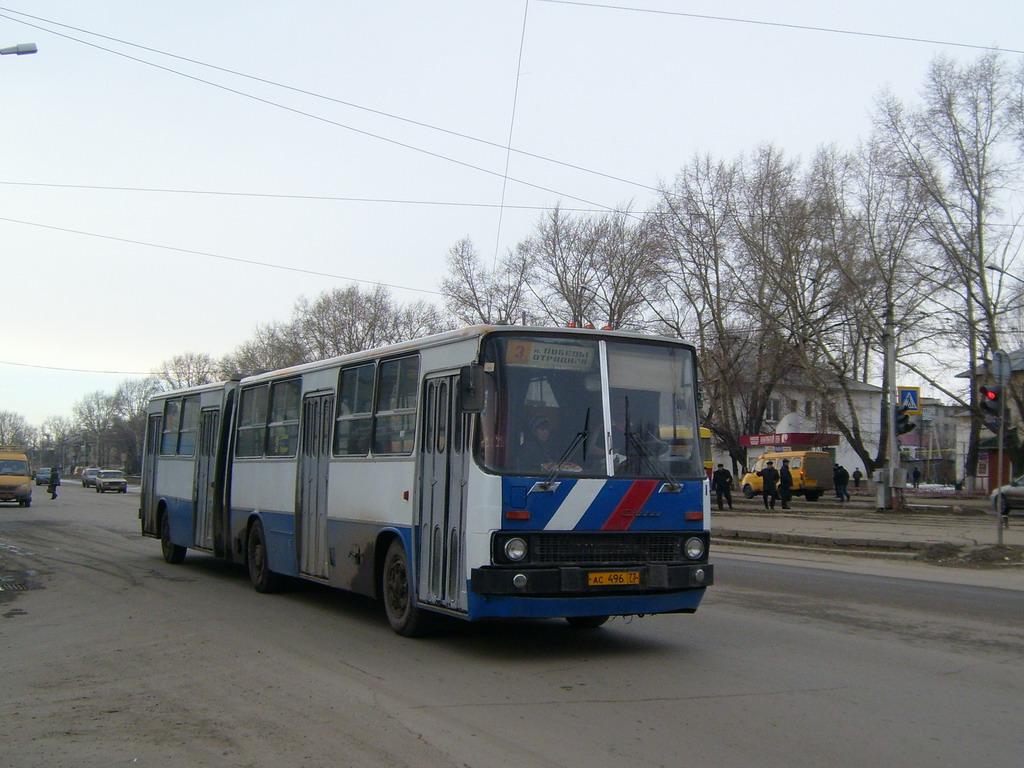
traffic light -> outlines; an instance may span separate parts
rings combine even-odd
[[[981,409],[988,414],[997,418],[1001,416],[1002,403],[1001,405],[1002,388],[1000,385],[984,385],[979,388]]]
[[[895,421],[896,425],[896,434],[900,435],[908,433],[914,429],[917,425],[910,421],[910,417],[907,411],[907,406],[901,405],[896,408],[896,417]]]

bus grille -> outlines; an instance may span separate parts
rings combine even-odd
[[[675,533],[661,534],[640,534],[617,533],[613,534],[540,534],[532,537],[530,542],[531,562],[535,564],[638,563],[666,563],[686,560],[683,550],[684,536]]]

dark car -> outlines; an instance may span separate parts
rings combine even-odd
[[[37,486],[48,485],[51,477],[51,468],[47,467],[41,467],[37,472],[35,476],[35,483]]]
[[[82,487],[88,487],[95,486],[96,475],[101,471],[99,467],[87,467],[82,471],[81,478]]]

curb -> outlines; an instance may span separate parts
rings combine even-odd
[[[719,540],[723,543],[742,541],[777,544],[800,545],[842,549],[868,549],[882,551],[923,551],[935,546],[935,542],[929,542],[900,540],[871,539],[852,537],[835,537],[735,529],[717,529],[713,528],[711,532],[712,541]]]

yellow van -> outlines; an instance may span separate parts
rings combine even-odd
[[[769,460],[773,461],[776,469],[781,469],[782,459],[789,459],[793,482],[792,492],[794,496],[802,495],[809,501],[815,501],[827,491],[834,489],[833,472],[833,462],[828,451],[789,451],[765,453],[756,460],[750,472],[746,473],[741,479],[740,488],[746,498],[751,498],[763,492],[762,478],[756,472],[761,471]]]
[[[16,446],[0,446],[0,501],[16,501],[20,506],[27,507],[31,505],[33,479],[27,455],[22,447]]]

